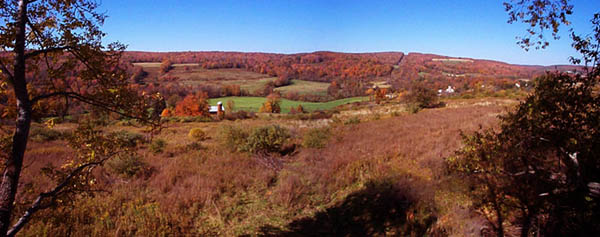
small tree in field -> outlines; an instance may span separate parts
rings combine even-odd
[[[260,108],[258,112],[267,113],[279,113],[281,112],[280,103],[280,95],[276,93],[273,93],[268,96],[267,95],[267,99]]]
[[[134,70],[132,77],[131,77],[134,83],[141,84],[145,83],[144,82],[143,79],[149,74],[145,71],[144,71],[142,67],[136,67]]]
[[[99,28],[106,16],[96,12],[98,6],[97,2],[86,0],[17,0],[0,2],[0,48],[4,50],[0,54],[0,94],[9,97],[7,107],[11,112],[4,115],[15,120],[12,136],[0,138],[2,151],[2,178],[0,186],[0,236],[8,235],[13,236],[27,224],[30,219],[38,210],[50,207],[48,200],[67,200],[63,197],[72,191],[81,190],[80,186],[87,183],[85,178],[90,176],[92,167],[103,164],[109,158],[130,150],[121,147],[118,139],[104,134],[96,127],[82,123],[79,128],[69,140],[71,145],[76,151],[69,164],[52,171],[57,184],[39,195],[32,203],[31,207],[10,227],[24,157],[27,147],[32,120],[47,116],[48,111],[44,105],[61,104],[67,110],[75,104],[88,110],[104,113],[115,113],[125,117],[133,118],[143,124],[151,125],[155,128],[160,126],[158,112],[153,112],[149,109],[160,104],[161,96],[153,96],[140,93],[128,83],[130,76],[121,61],[121,56],[125,46],[118,44],[102,45],[102,32]]]
[[[438,96],[436,92],[422,83],[415,83],[404,97],[405,100],[416,110],[427,108],[433,108],[439,106]]]
[[[299,104],[296,108],[296,112],[299,113],[304,113],[306,112],[303,107],[303,106]]]
[[[173,69],[173,63],[168,59],[164,59],[161,63],[160,67],[160,71],[162,74],[166,74],[167,73],[171,70]]]
[[[235,109],[235,102],[232,100],[228,100],[226,103],[226,111],[229,113],[233,113],[233,112]]]

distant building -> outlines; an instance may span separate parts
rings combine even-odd
[[[452,86],[447,86],[449,87],[445,90],[445,94],[446,93],[450,94],[455,92],[455,90],[456,89],[452,88]]]
[[[221,101],[219,101],[216,106],[210,106],[209,111],[209,113],[214,114],[216,114],[224,112],[224,108]]]

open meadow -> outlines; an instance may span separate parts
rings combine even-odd
[[[436,233],[472,234],[485,227],[482,219],[464,208],[469,205],[468,198],[457,193],[461,185],[447,186],[442,161],[460,146],[460,133],[476,130],[479,126],[492,127],[497,121],[497,116],[513,106],[516,101],[497,99],[450,100],[446,108],[428,109],[415,114],[405,112],[364,116],[357,119],[350,113],[345,117],[304,122],[291,119],[271,117],[231,121],[212,122],[168,123],[160,134],[148,142],[140,128],[110,124],[108,131],[126,130],[122,135],[141,148],[137,156],[117,158],[94,172],[93,191],[74,199],[64,199],[64,204],[56,209],[43,210],[39,214],[44,219],[37,219],[23,231],[25,235],[43,235],[50,232],[54,235],[164,235],[309,235],[314,232],[323,235],[398,235]],[[17,210],[22,210],[28,204],[29,190],[47,187],[53,183],[45,178],[44,167],[65,165],[72,153],[60,136],[50,136],[48,129],[36,124],[33,139],[25,160],[26,166],[23,172],[23,188],[19,195]],[[294,148],[292,152],[277,158],[281,163],[269,163],[272,158],[240,151],[227,137],[232,128],[249,131],[255,128],[275,124],[286,129],[290,136],[286,143]],[[77,127],[73,124],[65,123],[56,125],[53,130],[67,134]],[[201,129],[206,135],[202,140],[196,140],[188,135],[192,129]],[[395,104],[380,105],[384,109]]]
[[[299,104],[307,111],[311,112],[317,110],[329,110],[341,105],[353,103],[358,102],[368,101],[368,97],[354,97],[350,98],[341,99],[327,102],[310,102],[296,101],[285,99],[281,99],[281,103],[280,105],[282,113],[289,113],[291,108],[297,108]],[[260,108],[267,99],[263,97],[221,97],[219,98],[213,98],[208,100],[211,105],[216,105],[218,101],[225,104],[229,101],[233,101],[235,105],[234,111],[238,111],[242,110],[247,111],[258,112]]]

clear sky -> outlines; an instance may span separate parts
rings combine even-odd
[[[548,49],[526,52],[517,45],[515,37],[525,33],[526,26],[522,24],[506,24],[508,17],[500,0],[410,0],[378,1],[340,0],[334,1],[288,0],[214,0],[210,1],[190,0],[99,0],[101,4],[100,11],[105,12],[108,16],[103,28],[107,35],[106,42],[119,41],[128,45],[128,50],[151,51],[231,51],[289,53],[323,51],[350,52],[369,52],[392,51],[431,53],[450,56],[497,60],[518,64],[537,64],[541,65],[568,64],[568,57],[577,53],[571,49],[567,28],[562,28],[562,39],[552,42]],[[576,32],[589,33],[591,28],[590,20],[594,12],[600,11],[600,0],[573,0],[574,12],[570,19]]]

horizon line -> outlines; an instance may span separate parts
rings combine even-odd
[[[496,59],[482,58],[476,58],[461,56],[452,56],[444,55],[433,53],[428,53],[412,51],[413,52],[393,51],[373,51],[351,52],[347,52],[326,50],[322,50],[302,52],[285,53],[279,52],[255,51],[215,50],[182,50],[164,51],[160,50],[156,51],[144,50],[124,50],[124,52],[136,52],[159,53],[225,53],[246,53],[250,54],[254,53],[261,54],[267,54],[290,55],[301,54],[324,53],[329,53],[352,54],[365,54],[388,53],[401,53],[405,55],[414,54],[434,55],[443,57],[463,59],[469,59],[485,61],[490,61],[520,66],[540,66],[544,67],[561,66],[576,66],[585,67],[585,65],[580,65],[571,63],[569,64],[550,64],[546,65],[538,64],[526,64],[512,63]]]

